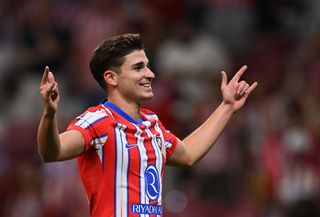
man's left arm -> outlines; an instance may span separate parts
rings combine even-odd
[[[257,87],[257,82],[254,82],[251,86],[244,81],[239,81],[242,75],[246,70],[248,66],[243,66],[234,76],[228,84],[226,72],[222,71],[222,76],[221,89],[223,100],[221,104],[217,108],[203,124],[183,140],[178,140],[176,148],[172,155],[168,159],[168,164],[176,166],[192,166],[206,154],[214,144],[223,130],[234,113],[240,109],[245,103],[249,95]]]

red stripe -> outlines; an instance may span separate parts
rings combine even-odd
[[[165,163],[164,165],[165,159],[162,153],[162,147],[159,147],[159,145],[158,144],[156,141],[156,146],[160,149],[160,153],[159,151],[160,156],[162,159],[161,173],[161,177],[159,178],[163,179],[160,181],[163,183],[164,167]],[[150,130],[152,134],[158,136],[156,137],[161,137],[161,136],[160,132],[157,131],[155,127],[156,127],[157,122],[154,118],[151,122],[151,125]],[[152,202],[152,204],[157,205],[157,201],[153,201],[155,202]],[[150,217],[156,217],[156,215],[150,215]],[[163,146],[165,145],[163,144],[160,145]],[[161,142],[163,142],[162,140]],[[159,129],[160,131],[160,128]],[[162,186],[163,188],[163,185]]]
[[[131,204],[139,204],[140,202],[140,190],[141,192],[140,185],[140,155],[139,150],[137,145],[129,150],[130,159],[129,160],[129,165],[128,186],[128,208],[129,216],[139,216],[139,214],[135,214],[131,213]],[[132,125],[129,126],[131,127],[127,129],[127,138],[129,146],[132,145],[137,144],[137,139],[134,135],[135,131],[136,133],[136,128]]]
[[[145,130],[144,129],[146,128],[144,125],[143,134],[142,136],[145,138],[144,146],[145,146],[148,158],[148,165],[152,164],[155,165],[156,163],[156,156],[154,148],[152,144],[152,137],[148,135],[147,134]],[[154,125],[155,124],[151,123],[150,128],[147,128],[153,133],[154,133],[152,127],[153,129]],[[151,201],[150,204],[156,205],[159,203],[156,201]],[[156,215],[149,215],[149,217],[156,217]]]
[[[103,182],[105,183],[101,183],[102,190],[103,194],[100,202],[101,206],[105,206],[100,208],[105,209],[106,209],[105,205],[105,204],[109,204],[107,209],[110,209],[111,214],[114,210],[115,202],[114,198],[115,192],[115,178],[113,178],[117,175],[115,174],[116,170],[116,155],[114,146],[115,144],[115,135],[114,130],[110,130],[107,142],[104,147],[104,177]]]

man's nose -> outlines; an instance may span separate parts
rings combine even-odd
[[[153,72],[150,68],[147,68],[145,75],[145,77],[149,78],[153,78],[151,79],[155,78],[155,74]]]

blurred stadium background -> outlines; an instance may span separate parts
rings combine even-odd
[[[225,70],[229,77],[244,64],[248,65],[248,73],[243,77],[250,82],[258,81],[259,85],[245,107],[235,115],[213,150],[194,167],[190,169],[168,168],[165,178],[166,185],[163,194],[166,217],[320,217],[320,188],[320,41],[320,1],[314,0],[117,0],[0,0],[0,212],[0,217],[89,217],[88,206],[79,177],[75,160],[59,163],[43,164],[38,157],[36,144],[36,130],[42,111],[42,104],[38,91],[40,79],[46,64],[55,74],[60,88],[61,98],[59,114],[60,130],[64,129],[70,120],[83,111],[88,106],[96,104],[105,96],[90,76],[88,62],[92,51],[105,37],[126,32],[138,32],[143,35],[146,50],[157,78],[154,83],[155,99],[144,105],[158,113],[165,125],[179,137],[184,137],[200,124],[220,102],[220,71]]]

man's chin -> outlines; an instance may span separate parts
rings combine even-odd
[[[150,100],[154,98],[154,95],[152,94],[148,94],[150,95],[145,96],[144,95],[141,99],[142,102]]]

